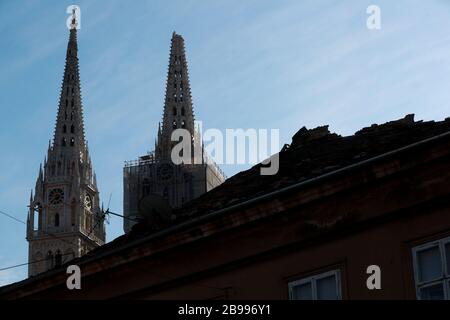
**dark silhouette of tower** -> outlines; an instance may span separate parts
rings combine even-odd
[[[27,222],[27,239],[29,243],[29,262],[29,275],[32,276],[50,269],[76,257],[78,257],[103,244],[105,240],[105,232],[103,214],[100,204],[96,178],[94,173],[87,143],[85,139],[78,58],[76,21],[73,17],[67,50],[65,68],[53,140],[49,146],[44,165],[40,167],[35,189],[30,198],[30,209]]]
[[[183,37],[174,32],[172,36],[162,125],[159,123],[157,138],[154,151],[134,161],[127,161],[124,170],[124,215],[129,218],[139,218],[139,206],[142,199],[149,195],[160,196],[167,200],[171,208],[176,208],[208,191],[222,183],[225,179],[223,174],[217,166],[210,160],[206,161],[206,155],[204,151],[195,125],[187,62]],[[191,153],[191,159],[190,163],[175,164],[172,160],[171,155],[173,146],[179,142],[172,140],[172,133],[178,129],[184,129],[189,133]],[[124,231],[128,233],[134,223],[132,219],[124,219]]]

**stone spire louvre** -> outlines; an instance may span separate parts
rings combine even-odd
[[[184,40],[182,36],[173,32],[169,60],[169,64],[166,87],[166,91],[164,108],[162,129],[158,134],[158,147],[157,152],[164,157],[170,154],[170,148],[171,144],[170,139],[172,131],[179,128],[184,128],[190,131],[192,136],[194,136],[195,127],[194,126],[194,116],[189,78],[187,61],[185,51]]]
[[[53,140],[53,149],[60,151],[66,150],[71,147],[79,151],[84,151],[86,147],[84,128],[80,80],[79,70],[78,53],[77,36],[76,21],[73,20],[67,48],[64,74],[60,96],[57,118]]]

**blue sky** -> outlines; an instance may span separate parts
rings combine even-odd
[[[313,127],[329,123],[331,131],[348,136],[364,126],[400,118],[409,113],[416,113],[416,119],[442,120],[450,115],[450,2],[442,0],[365,1],[361,0],[334,1],[330,0],[290,1],[267,0],[87,1],[0,0],[0,209],[25,221],[29,196],[53,133],[68,36],[66,7],[71,4],[80,5],[82,12],[82,26],[78,38],[86,132],[102,198],[106,202],[112,193],[111,210],[122,213],[122,169],[124,160],[130,160],[152,149],[158,122],[161,118],[171,34],[175,30],[185,38],[196,119],[204,121],[204,128],[280,128],[281,146],[302,126]],[[27,262],[27,244],[25,240],[25,226],[0,215],[0,267]],[[381,7],[382,29],[375,31],[366,29],[366,9],[371,3]],[[0,272],[0,285],[26,278],[27,267]],[[112,217],[107,229],[107,237],[110,241],[122,233],[122,220]],[[222,166],[228,177],[247,166]]]

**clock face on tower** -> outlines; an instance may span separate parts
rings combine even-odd
[[[85,198],[85,205],[87,209],[91,210],[92,208],[92,200],[90,196],[88,195],[86,195]]]
[[[57,205],[62,203],[64,199],[64,192],[62,189],[58,188],[54,189],[52,189],[49,193],[49,203],[52,205]]]

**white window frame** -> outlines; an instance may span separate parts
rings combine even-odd
[[[293,301],[293,289],[294,287],[308,283],[311,283],[312,296],[312,300],[317,300],[317,291],[316,282],[321,279],[326,278],[332,275],[334,276],[336,281],[337,295],[337,300],[341,300],[342,298],[341,278],[339,269],[334,270],[318,274],[308,277],[293,281],[288,283],[289,295],[289,299]]]
[[[450,300],[450,266],[447,266],[447,259],[445,250],[445,246],[450,243],[450,236],[445,238],[429,242],[412,248],[413,262],[414,276],[416,293],[416,297],[418,300],[422,300],[420,292],[420,288],[424,288],[441,283],[443,284],[444,294],[444,300]],[[439,249],[439,253],[440,253],[442,273],[438,278],[428,281],[420,281],[419,264],[418,265],[417,253],[424,250],[429,249],[437,246]]]

